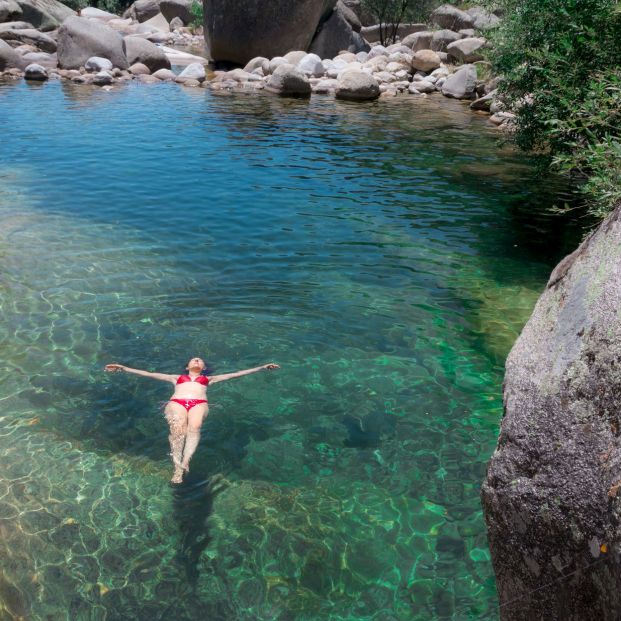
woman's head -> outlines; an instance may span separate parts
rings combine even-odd
[[[187,362],[186,369],[189,371],[193,371],[199,373],[205,369],[206,365],[203,359],[199,357],[194,357]]]

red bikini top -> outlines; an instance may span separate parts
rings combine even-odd
[[[209,378],[203,375],[199,375],[196,379],[192,380],[192,378],[188,375],[180,375],[175,384],[179,384],[187,382],[193,382],[199,383],[205,386],[209,385]]]

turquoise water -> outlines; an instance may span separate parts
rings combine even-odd
[[[0,82],[0,114],[4,129],[0,153],[1,348],[0,388],[0,619],[359,620],[393,621],[496,618],[496,595],[479,500],[479,487],[499,429],[503,360],[529,314],[553,264],[579,240],[579,227],[544,214],[558,190],[550,180],[537,181],[527,160],[498,144],[496,131],[458,102],[414,98],[359,106],[315,97],[310,103],[257,95],[222,96],[165,85],[132,85],[109,93],[59,82],[33,86]],[[211,409],[187,483],[171,489],[166,426],[159,408],[170,392],[161,382],[101,372],[106,362],[177,373],[194,354],[205,356],[215,373],[276,361],[283,369],[217,385],[209,391]]]

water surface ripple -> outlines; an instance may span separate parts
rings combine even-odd
[[[0,114],[5,129],[0,151],[1,346],[0,389],[0,619],[394,621],[496,618],[496,596],[479,501],[479,485],[494,445],[500,417],[503,361],[556,260],[576,242],[577,228],[543,213],[557,191],[550,180],[538,182],[528,161],[497,144],[495,131],[458,102],[413,98],[360,106],[314,97],[310,103],[265,96],[223,96],[166,85],[132,85],[110,92],[58,82],[41,85],[0,82]],[[194,353],[204,356],[215,373],[277,361],[283,370],[220,384],[210,391],[211,410],[188,482],[176,490],[168,487],[167,430],[158,405],[169,395],[166,385],[129,376],[107,376],[101,371],[105,361],[176,373]]]

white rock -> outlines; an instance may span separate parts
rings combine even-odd
[[[106,58],[94,56],[87,60],[84,66],[87,71],[92,72],[107,71],[111,71],[113,67],[112,62]]]
[[[196,80],[200,82],[204,80],[206,76],[204,66],[199,63],[193,63],[189,65],[181,72],[177,78],[179,80]]]
[[[92,83],[98,86],[103,86],[112,84],[113,80],[112,76],[109,72],[105,71],[100,71],[92,78]]]
[[[268,68],[268,73],[273,74],[279,66],[289,64],[287,60],[283,57],[278,56],[273,58],[269,61]]]
[[[320,57],[315,54],[308,54],[297,63],[296,69],[307,76],[320,77],[324,75],[326,70]]]
[[[44,81],[48,79],[48,73],[44,67],[36,63],[32,63],[27,66],[24,71],[24,76],[26,80],[39,81]]]
[[[368,60],[370,60],[378,56],[389,56],[389,53],[385,47],[381,45],[375,45],[368,53]]]

